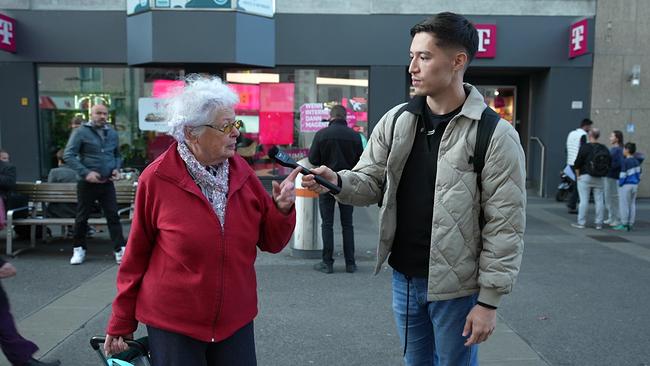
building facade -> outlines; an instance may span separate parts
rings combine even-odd
[[[408,51],[410,43],[409,28],[433,13],[450,10],[464,14],[478,26],[482,41],[480,54],[468,71],[465,79],[479,88],[489,104],[516,127],[527,155],[529,186],[544,196],[553,196],[565,161],[565,136],[581,119],[595,114],[597,93],[592,88],[594,69],[594,39],[598,40],[596,1],[420,1],[356,1],[341,9],[340,2],[284,0],[257,3],[274,5],[271,14],[232,9],[174,9],[175,1],[0,1],[0,13],[15,19],[15,52],[0,52],[0,145],[10,151],[22,181],[43,177],[54,164],[52,156],[65,142],[70,131],[69,121],[76,116],[86,118],[91,104],[108,103],[112,122],[120,134],[126,166],[141,169],[166,147],[170,140],[160,132],[156,111],[178,78],[194,72],[218,75],[233,85],[242,99],[236,110],[247,126],[240,150],[262,178],[281,175],[285,172],[267,159],[264,152],[273,144],[280,145],[296,157],[304,156],[330,104],[343,104],[350,110],[348,123],[366,137],[387,109],[409,98]],[[584,52],[571,56],[571,48],[577,47]]]

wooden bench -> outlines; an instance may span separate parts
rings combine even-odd
[[[28,196],[29,206],[11,209],[7,213],[6,255],[14,256],[22,250],[13,251],[13,227],[21,225],[30,226],[30,248],[34,248],[36,244],[36,227],[50,225],[72,225],[76,222],[74,217],[66,218],[60,218],[46,217],[45,208],[48,203],[77,203],[77,183],[43,183],[17,182],[15,192]],[[115,184],[116,196],[118,205],[127,206],[118,211],[121,224],[130,223],[132,220],[137,182],[119,182]],[[106,218],[91,218],[87,221],[89,225],[107,225]],[[15,218],[15,213],[27,210],[27,217],[21,218]]]

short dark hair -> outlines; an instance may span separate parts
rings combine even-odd
[[[478,34],[476,29],[470,21],[461,15],[449,12],[442,12],[431,17],[413,26],[410,31],[411,37],[414,37],[417,33],[426,32],[434,34],[437,41],[437,46],[441,48],[460,47],[464,49],[468,55],[468,65],[473,60],[478,48]]]
[[[347,112],[345,108],[343,106],[339,105],[333,105],[330,111],[330,118],[335,119],[344,119],[344,121],[347,117]]]
[[[593,121],[588,118],[585,118],[581,121],[580,126],[580,127],[589,126],[593,124]]]
[[[629,142],[625,144],[624,148],[627,149],[630,154],[635,154],[636,152],[636,144],[631,142]]]
[[[624,143],[624,139],[622,131],[618,130],[615,130],[612,132],[616,138],[619,145],[623,145]]]

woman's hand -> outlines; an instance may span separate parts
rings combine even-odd
[[[119,353],[126,351],[129,347],[125,341],[126,339],[133,340],[133,334],[122,336],[113,336],[107,334],[105,338],[104,347],[104,353],[107,358],[111,355]]]
[[[272,181],[273,188],[272,193],[273,199],[278,209],[284,214],[288,214],[292,208],[295,202],[295,189],[294,182],[297,176],[300,172],[302,168],[297,166],[280,184],[276,181]]]

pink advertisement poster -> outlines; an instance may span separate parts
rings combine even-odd
[[[272,83],[264,84],[260,84],[260,111],[283,112],[294,112],[294,83]]]
[[[293,143],[294,125],[294,83],[269,83],[260,85],[259,139],[261,144],[271,144],[284,145]]]
[[[232,90],[234,90],[239,96],[240,101],[235,107],[236,112],[245,111],[258,111],[260,108],[260,85],[236,84],[229,84]]]
[[[293,130],[294,118],[294,112],[267,112],[261,111],[259,115],[259,138],[260,144],[269,145],[288,145],[293,143],[293,138],[294,128]]]

